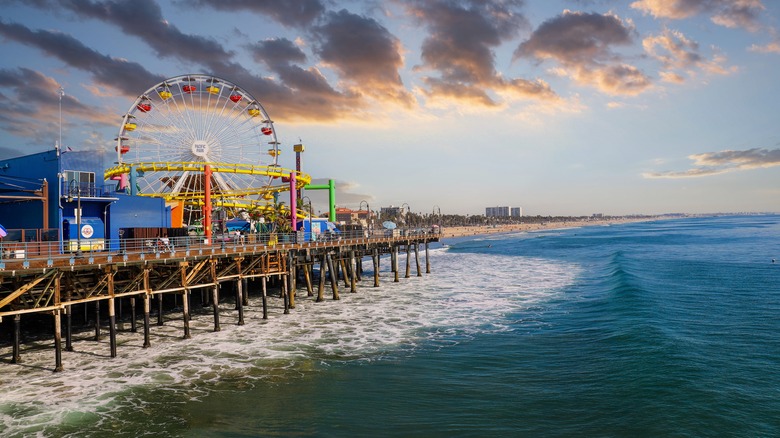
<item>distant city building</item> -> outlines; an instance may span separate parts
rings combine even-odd
[[[510,217],[510,206],[499,206],[497,207],[487,207],[485,211],[485,217]]]
[[[523,212],[522,207],[512,207],[511,210],[511,217],[521,217],[523,216]]]
[[[595,213],[591,216],[594,218],[598,219],[603,218],[603,213]]]
[[[404,210],[402,207],[392,206],[387,207],[381,207],[380,212],[380,216],[384,218],[385,217],[395,217],[404,215]]]
[[[367,224],[371,216],[370,211],[366,210],[353,210],[346,208],[336,208],[336,222],[344,224],[355,224],[353,223]]]

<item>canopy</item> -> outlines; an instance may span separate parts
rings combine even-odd
[[[382,225],[385,229],[389,229],[391,230],[396,228],[397,226],[394,222],[390,221],[386,221],[382,223]]]

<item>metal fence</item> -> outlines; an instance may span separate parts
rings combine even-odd
[[[213,235],[210,243],[204,236],[190,236],[107,239],[57,240],[57,229],[47,230],[9,230],[8,235],[0,241],[0,270],[5,268],[5,262],[13,260],[20,261],[66,259],[75,257],[102,254],[166,254],[189,253],[192,249],[219,248],[241,251],[242,247],[253,246],[273,247],[278,245],[326,242],[344,242],[356,239],[380,239],[390,237],[412,237],[437,236],[440,232],[439,228],[431,229],[411,228],[405,229],[314,233],[301,231],[290,233],[271,233],[227,234]],[[26,238],[35,235],[36,239]]]

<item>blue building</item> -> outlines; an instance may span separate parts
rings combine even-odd
[[[120,228],[153,227],[166,228],[171,226],[171,212],[163,199],[134,196],[118,191],[116,183],[103,180],[103,172],[109,159],[105,151],[50,151],[0,161],[0,222],[10,233],[4,240],[22,240],[27,241],[58,240],[63,242],[61,251],[76,251],[79,241],[83,250],[103,250],[108,244],[108,239],[118,239]],[[113,244],[118,249],[118,240]]]

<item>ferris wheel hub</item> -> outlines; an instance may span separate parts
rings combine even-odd
[[[194,155],[203,158],[207,158],[208,153],[210,149],[209,145],[206,141],[200,140],[195,140],[192,145],[191,150]]]

